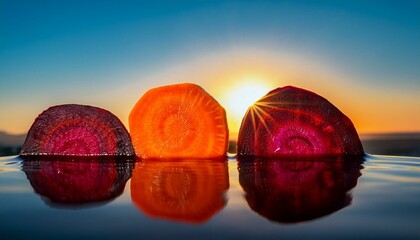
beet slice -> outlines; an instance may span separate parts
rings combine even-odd
[[[229,182],[227,162],[223,160],[217,161],[213,159],[163,160],[153,160],[145,160],[136,164],[131,181],[131,198],[136,207],[150,217],[175,221],[197,224],[208,221],[212,216],[223,208],[226,204],[226,200],[224,194],[229,187]]]
[[[312,92],[291,86],[274,89],[251,106],[244,117],[240,128],[237,145],[238,149],[238,155],[263,156],[324,155],[360,155],[364,154],[363,148],[355,128],[351,121],[345,115],[326,99]]]
[[[55,206],[82,206],[85,204],[97,203],[111,200],[122,194],[126,182],[131,176],[131,172],[133,168],[133,161],[114,158],[116,157],[77,157],[76,161],[74,157],[52,156],[26,156],[24,159],[22,168],[35,191],[42,196],[48,205]]]
[[[312,220],[324,216],[331,214],[351,204],[352,198],[350,190],[357,186],[357,181],[361,174],[362,164],[364,160],[362,156],[353,156],[349,157],[337,156],[332,156],[328,157],[318,157],[290,158],[282,157],[272,158],[242,157],[238,158],[239,180],[240,184],[245,192],[245,197],[251,209],[269,220],[281,223],[294,223]]]
[[[119,119],[109,111],[99,108],[85,105],[68,104],[50,107],[39,115],[35,120],[29,131],[24,144],[19,155],[54,155],[91,156],[101,156],[105,155],[120,156],[133,156],[134,152],[128,132]]]

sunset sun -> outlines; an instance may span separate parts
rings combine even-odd
[[[229,125],[229,129],[230,133],[238,133],[239,129],[242,119],[246,112],[249,106],[250,106],[264,95],[269,92],[271,88],[266,84],[264,83],[263,79],[254,78],[252,79],[247,79],[236,84],[229,88],[230,91],[221,99],[221,104],[225,107],[227,114]]]

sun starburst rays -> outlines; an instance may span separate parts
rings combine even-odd
[[[259,122],[264,126],[264,128],[271,138],[272,136],[272,129],[268,126],[267,121],[269,120],[276,123],[276,119],[270,115],[270,109],[273,110],[273,109],[277,111],[282,109],[290,111],[290,107],[296,105],[296,103],[292,102],[265,101],[261,100],[267,100],[271,94],[265,96],[258,101],[252,104],[248,109],[248,111],[250,114],[254,134],[256,134]]]
[[[271,137],[272,133],[266,122],[266,119],[272,119],[270,115],[268,114],[264,108],[258,105],[258,102],[255,103],[249,107],[249,110],[251,114],[251,119],[253,127],[253,131],[256,135],[258,126],[257,127],[257,122],[260,122],[264,127],[269,135],[270,135]],[[259,121],[256,120],[257,117]]]

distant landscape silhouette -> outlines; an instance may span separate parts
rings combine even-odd
[[[0,131],[0,156],[6,156],[15,155],[19,154],[21,147],[23,144],[25,140],[26,136],[26,134],[20,134],[16,135],[12,134],[9,134],[3,131]]]
[[[420,132],[413,133],[398,133],[376,134],[361,134],[360,137],[366,153],[371,154],[385,155],[404,156],[415,156],[420,157]],[[16,135],[7,133],[3,131],[0,131],[0,156],[10,156],[19,154],[21,147],[26,139],[26,134],[20,134]],[[235,153],[235,142],[231,141],[229,144],[229,153]]]

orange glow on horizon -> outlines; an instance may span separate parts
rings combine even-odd
[[[238,106],[231,106],[242,92],[247,92],[245,85],[255,82],[268,91],[275,88],[290,85],[310,90],[326,98],[352,120],[358,132],[363,133],[420,132],[420,97],[416,91],[405,88],[395,89],[385,85],[381,86],[370,83],[368,76],[361,76],[337,67],[334,61],[322,58],[322,55],[309,55],[298,50],[273,48],[259,49],[247,46],[243,47],[239,46],[233,49],[223,49],[223,51],[210,51],[206,49],[197,49],[196,57],[190,56],[186,59],[178,59],[172,63],[161,67],[152,74],[132,72],[120,77],[125,84],[113,85],[107,90],[103,89],[94,96],[75,91],[55,96],[49,94],[30,102],[24,101],[11,104],[12,112],[8,107],[0,112],[0,131],[16,134],[26,133],[37,115],[50,106],[65,103],[78,103],[101,107],[110,111],[120,118],[128,129],[128,117],[132,108],[141,95],[151,88],[175,83],[188,82],[195,83],[201,86],[217,100],[227,110],[230,136],[236,138],[242,118],[246,111],[239,115],[245,104],[241,102]],[[246,89],[241,90],[242,86]]]
[[[268,84],[266,80],[261,77],[245,77],[233,82],[230,86],[226,86],[219,100],[221,104],[225,109],[227,113],[228,122],[229,126],[230,138],[235,138],[238,132],[243,118],[248,108],[256,101],[269,92],[272,88],[271,84]]]

